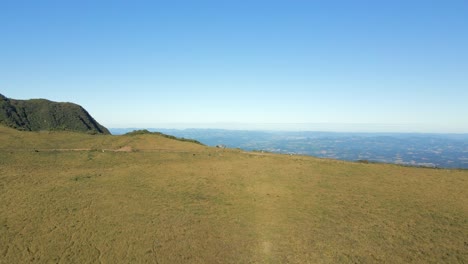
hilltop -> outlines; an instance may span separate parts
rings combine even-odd
[[[378,263],[415,263],[467,262],[468,171],[405,167],[387,164],[364,164],[293,155],[245,152],[237,149],[219,149],[143,131],[121,136],[110,135],[96,136],[68,131],[24,132],[0,126],[0,245],[4,245],[0,253],[0,263],[119,263]]]
[[[19,130],[30,131],[53,130],[65,130],[87,132],[93,134],[110,134],[107,128],[101,125],[81,106],[73,103],[64,103],[51,101],[44,99],[16,100],[8,98],[0,94],[0,123]]]

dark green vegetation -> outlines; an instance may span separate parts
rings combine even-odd
[[[101,125],[83,108],[77,104],[69,103],[60,103],[42,99],[20,100],[10,99],[0,94],[0,123],[19,130],[31,131],[52,130],[66,130],[87,132],[91,134],[110,134],[106,127]]]
[[[160,132],[151,132],[145,129],[141,130],[135,130],[131,132],[126,133],[125,135],[129,136],[138,135],[145,135],[143,134],[156,135],[161,136],[166,138],[176,140],[185,142],[189,142],[201,145],[203,145],[203,144],[196,140],[192,139],[188,139],[181,137],[177,137],[170,135],[165,134]]]
[[[105,135],[98,136],[69,132],[22,132],[0,126],[0,263],[468,263],[468,171],[404,167],[395,165],[354,163],[308,157],[246,152],[238,150],[213,148],[145,133],[120,136]]]

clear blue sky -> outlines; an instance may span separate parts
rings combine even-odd
[[[290,128],[292,123],[319,123],[322,129],[339,130],[342,123],[351,130],[381,130],[435,132],[468,132],[468,1],[410,1],[346,1],[257,0],[169,1],[46,1],[0,0],[0,93],[12,98],[45,98],[57,101],[72,101],[84,106],[98,121],[108,127],[158,127],[189,123],[195,126],[224,126],[248,128],[255,124],[274,123],[275,128]]]

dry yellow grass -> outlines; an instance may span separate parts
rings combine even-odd
[[[95,136],[64,132],[45,133],[20,132],[0,127],[0,263],[289,263],[410,263],[468,263],[468,171],[426,169],[377,164],[360,164],[298,156],[246,153],[236,150],[221,150],[173,140],[153,135],[123,136]],[[124,147],[133,151],[113,151]]]

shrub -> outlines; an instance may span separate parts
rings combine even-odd
[[[160,132],[151,132],[146,129],[142,129],[144,130],[136,130],[126,133],[125,135],[129,136],[142,135],[148,134],[152,135],[156,135],[161,136],[166,138],[184,142],[188,142],[197,144],[201,145],[205,145],[200,142],[196,140],[192,139],[181,138],[170,135],[165,134]]]

